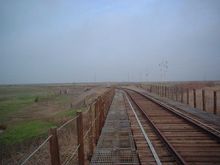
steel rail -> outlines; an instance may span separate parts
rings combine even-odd
[[[155,132],[159,137],[161,140],[165,145],[170,152],[171,152],[178,163],[179,164],[186,165],[187,163],[182,157],[175,149],[172,145],[163,134],[157,127],[150,119],[146,113],[134,99],[130,94],[126,91],[128,95],[131,99],[133,102],[138,108],[142,113],[149,123]]]
[[[217,136],[218,141],[220,137],[220,131],[214,128],[209,126],[210,125],[205,124],[198,120],[192,117],[188,116],[187,116],[183,113],[178,111],[174,108],[168,105],[158,101],[158,100],[155,99],[155,103],[157,101],[160,106],[162,106],[168,109],[171,109],[171,111],[175,111],[174,112],[179,114],[180,115],[182,116],[180,117],[187,118],[189,120],[194,120],[192,121],[199,123],[197,124],[195,124],[203,129],[205,129],[205,131],[207,131],[215,136]],[[198,125],[199,124],[203,125],[202,126]],[[214,132],[209,131],[211,130]],[[154,99],[153,97],[152,99]],[[215,132],[217,133],[214,133]]]
[[[141,130],[143,135],[144,135],[144,137],[148,144],[151,152],[152,153],[155,160],[157,164],[158,165],[162,165],[162,164],[157,153],[156,152],[153,145],[144,129],[134,109],[128,97],[127,96],[126,92],[125,94],[126,98],[132,110],[133,114],[134,114],[139,126]]]
[[[160,101],[156,99],[151,96],[147,95],[145,95],[139,92],[134,90],[128,89],[129,90],[134,92],[138,94],[139,94],[147,99],[149,99],[155,103],[162,107],[169,112],[171,112],[177,116],[186,120],[191,124],[196,127],[203,131],[204,131],[213,137],[219,142],[220,142],[220,131],[214,128],[209,126],[206,124],[205,124],[198,120],[193,118],[193,117],[188,116],[185,114],[177,110],[176,108],[172,107],[171,106],[161,102],[162,101]]]

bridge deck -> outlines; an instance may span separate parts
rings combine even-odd
[[[132,164],[176,164],[188,162],[195,163],[203,163],[205,164],[210,161],[210,155],[212,158],[211,164],[220,163],[219,155],[220,147],[219,143],[220,117],[192,108],[187,105],[164,98],[158,96],[140,89],[132,88],[138,92],[127,90],[116,90],[114,98],[106,119],[105,124],[103,128],[94,154],[91,160],[91,164],[123,164],[127,165]],[[174,110],[179,112],[169,112]],[[172,110],[166,108],[172,107]]]
[[[126,110],[123,95],[120,91],[116,91],[114,98],[106,119],[105,124],[102,130],[95,152],[92,157],[91,164],[122,164],[126,165],[133,164],[139,164],[138,156],[137,155],[133,138],[131,130],[130,124]]]

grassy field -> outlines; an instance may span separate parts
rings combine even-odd
[[[10,85],[0,86],[0,144],[1,148],[0,153],[0,164],[16,164],[20,162],[37,148],[48,135],[49,128],[54,127],[58,127],[75,116],[77,110],[86,110],[88,105],[96,99],[96,97],[106,91],[106,88],[101,84],[49,84],[45,85]],[[58,135],[64,138],[60,138],[60,144],[64,143],[67,145],[62,145],[61,150],[68,150],[70,147],[68,138],[74,137],[66,137],[70,132],[64,132]],[[48,147],[41,152],[46,155],[43,151],[47,151]],[[49,158],[40,158],[46,160]],[[73,130],[72,134],[74,134]]]
[[[53,126],[55,125],[49,122],[39,121],[35,121],[22,122],[20,123],[15,125],[9,126],[9,127],[0,137],[0,142],[6,144],[11,144],[20,143],[26,140],[29,140],[37,136],[44,135],[46,134],[48,129]]]
[[[33,86],[29,85],[25,86],[0,86],[0,127],[1,131],[0,136],[0,144],[11,145],[33,139],[33,138],[42,136],[47,135],[49,128],[53,126],[58,126],[60,125],[75,115],[77,109],[84,109],[86,105],[84,105],[84,96],[80,100],[79,98],[83,93],[86,97],[90,96],[85,94],[87,92],[89,93],[88,89],[91,89],[92,87],[77,85],[64,85],[48,86],[44,85],[40,86]]]

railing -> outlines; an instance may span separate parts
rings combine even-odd
[[[218,115],[220,114],[220,102],[219,100],[220,96],[220,92],[217,90],[194,89],[192,88],[182,88],[174,86],[169,86],[158,84],[160,85],[149,85],[147,88],[148,91],[151,92],[155,93],[162,97],[164,97],[190,105],[195,108],[201,109],[201,110],[205,111]]]
[[[52,128],[49,130],[49,134],[47,138],[21,163],[22,165],[37,164],[65,165],[72,164],[76,164],[83,165],[87,162],[89,162],[92,156],[95,147],[99,138],[102,128],[113,98],[114,94],[114,89],[112,88],[96,99],[95,102],[90,105],[86,111],[82,112],[78,111],[76,116],[68,121],[58,128]]]

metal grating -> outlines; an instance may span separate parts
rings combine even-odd
[[[139,162],[134,143],[133,137],[131,131],[130,124],[125,107],[122,93],[116,90],[116,94],[114,98],[105,122],[105,124],[102,130],[101,137],[100,135],[99,139],[95,153],[94,153],[90,164],[95,165],[107,165],[116,164],[121,165],[119,164],[126,165],[135,164],[139,164]]]
[[[136,150],[132,151],[133,150],[124,149],[118,148],[120,149],[98,149],[95,154],[96,154],[95,158],[94,160],[94,156],[91,162],[92,165],[101,164],[127,164],[125,165],[132,164],[139,164],[138,158],[137,157]]]

